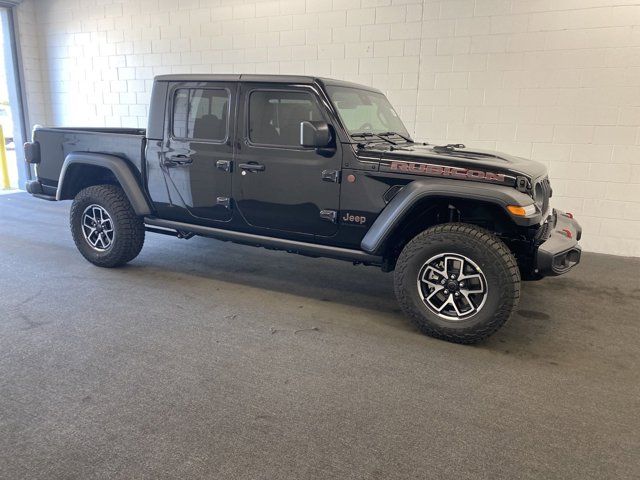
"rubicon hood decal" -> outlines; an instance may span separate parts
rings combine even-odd
[[[437,176],[449,176],[462,179],[475,179],[486,180],[504,183],[505,179],[505,175],[500,173],[487,172],[479,170],[472,170],[464,168],[449,166],[445,166],[426,163],[416,163],[401,161],[391,161],[389,168],[392,170],[396,170],[408,172],[421,173]]]
[[[503,184],[511,186],[515,184],[515,177],[507,174],[496,172],[452,166],[441,165],[429,163],[404,161],[400,160],[382,160],[380,167],[380,171],[390,171],[421,175],[452,178],[466,180]]]

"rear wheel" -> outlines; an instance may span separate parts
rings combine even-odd
[[[516,260],[506,245],[493,234],[476,226],[457,223],[434,226],[418,235],[405,246],[398,259],[394,276],[396,295],[401,306],[424,334],[458,343],[475,343],[491,335],[506,322],[517,305],[520,293],[520,276]]]
[[[134,259],[140,252],[144,243],[145,233],[143,220],[136,215],[124,192],[120,187],[113,185],[99,185],[86,188],[79,192],[73,202],[70,215],[70,225],[74,241],[81,254],[90,262],[100,267],[114,267],[122,265]]]

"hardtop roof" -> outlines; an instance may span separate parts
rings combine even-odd
[[[171,74],[156,76],[154,81],[171,82],[245,82],[262,83],[311,84],[318,83],[329,86],[338,86],[363,89],[377,92],[381,92],[378,89],[368,86],[346,81],[328,78],[320,77],[296,75],[248,74]]]

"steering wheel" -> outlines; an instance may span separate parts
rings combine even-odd
[[[371,123],[367,122],[365,123],[364,123],[356,130],[360,131],[367,132],[372,132],[374,127],[373,126]]]

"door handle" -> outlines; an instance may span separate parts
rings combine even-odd
[[[187,155],[180,154],[178,155],[170,156],[169,158],[165,159],[164,164],[167,166],[177,166],[188,165],[193,163],[193,159]]]
[[[264,171],[265,169],[265,165],[256,163],[242,163],[238,165],[240,169],[244,170],[245,171],[253,171],[251,172]]]

